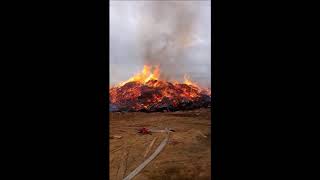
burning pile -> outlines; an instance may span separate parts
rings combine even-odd
[[[172,82],[164,81],[158,79],[160,74],[159,67],[155,67],[152,73],[150,66],[144,66],[143,71],[134,76],[128,80],[119,84],[109,90],[110,96],[110,111],[141,111],[145,112],[168,111],[185,110],[198,108],[202,107],[206,107],[210,106],[211,100],[211,91],[208,89],[204,89],[200,87],[196,84],[190,81],[186,75],[184,83]]]

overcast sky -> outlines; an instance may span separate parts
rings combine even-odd
[[[110,1],[110,81],[111,85],[115,84],[128,79],[130,77],[140,71],[145,63],[143,51],[144,46],[141,46],[141,36],[155,36],[165,32],[170,35],[170,29],[173,25],[165,21],[171,21],[170,16],[165,16],[166,14],[174,13],[174,7],[169,4],[168,13],[160,12],[160,18],[164,18],[157,21],[151,21],[153,16],[152,7],[155,3],[172,3],[167,1],[120,1],[113,1]],[[170,53],[171,60],[161,60],[166,62],[166,66],[160,67],[163,68],[175,67],[176,71],[173,78],[179,80],[183,79],[183,74],[186,73],[190,75],[191,79],[203,86],[210,86],[211,80],[210,81],[211,47],[211,12],[210,1],[176,1],[178,6],[182,3],[188,3],[188,10],[192,12],[193,25],[191,34],[189,35],[191,39],[187,44],[184,44],[182,54],[174,56]],[[143,31],[142,26],[144,22],[144,27],[148,26],[150,32],[151,27],[152,31],[159,32],[158,34],[152,32],[150,33]],[[178,65],[178,69],[173,65]]]

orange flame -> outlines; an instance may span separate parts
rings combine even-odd
[[[184,84],[191,85],[200,89],[201,89],[199,85],[191,81],[190,77],[186,74],[184,76]]]
[[[197,84],[193,82],[187,74],[184,75],[184,82],[180,83],[178,81],[174,80],[170,82],[165,80],[160,80],[160,70],[159,66],[154,67],[146,65],[145,64],[143,70],[127,80],[128,81],[121,82],[118,86],[110,88],[110,102],[126,108],[137,110],[144,108],[144,109],[155,108],[154,105],[159,106],[159,108],[164,104],[168,103],[177,108],[179,104],[191,101],[197,102],[203,100],[201,97],[211,96],[211,90],[209,89],[202,88]],[[135,83],[126,86],[128,82],[133,82]],[[131,102],[127,104],[125,102]]]
[[[159,66],[157,66],[153,68],[151,66],[145,65],[144,66],[143,70],[139,73],[135,75],[126,81],[120,83],[118,86],[122,86],[127,83],[130,82],[138,82],[142,84],[144,84],[151,80],[158,80],[158,79],[160,75],[160,70]]]
[[[116,87],[120,87],[130,82],[135,82],[146,85],[157,87],[161,85],[161,82],[159,81],[154,83],[147,83],[151,80],[159,80],[160,74],[160,69],[159,65],[155,66],[155,67],[147,65],[144,65],[143,70],[130,78],[129,79],[118,84]],[[193,82],[192,81],[189,75],[185,74],[183,84],[190,85],[194,87],[198,88],[198,90],[202,90],[202,89],[197,83]],[[178,81],[174,80],[171,82],[175,85],[180,84]]]

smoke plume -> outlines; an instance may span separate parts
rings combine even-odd
[[[170,1],[163,2],[153,1],[146,4],[143,9],[150,16],[146,16],[141,19],[138,32],[140,32],[141,51],[145,65],[160,65],[162,78],[169,79],[173,78],[177,80],[177,76],[181,77],[183,74],[183,70],[186,63],[183,61],[185,52],[186,52],[187,48],[192,42],[194,38],[194,25],[196,18],[195,7],[191,2],[185,1],[176,2]]]
[[[111,84],[116,84],[126,80],[137,73],[140,72],[144,65],[160,66],[160,79],[183,81],[184,74],[188,74],[191,79],[203,86],[208,87],[211,83],[210,76],[211,32],[210,20],[211,16],[210,1],[175,1],[171,0],[147,1],[115,1],[110,1],[110,76]]]

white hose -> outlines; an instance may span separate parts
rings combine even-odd
[[[165,130],[161,130],[160,132],[167,132],[167,136],[160,144],[153,154],[141,164],[133,171],[126,177],[122,180],[130,180],[135,176],[149,163],[161,152],[167,143],[169,139],[169,131],[170,133],[169,129],[166,128]]]

